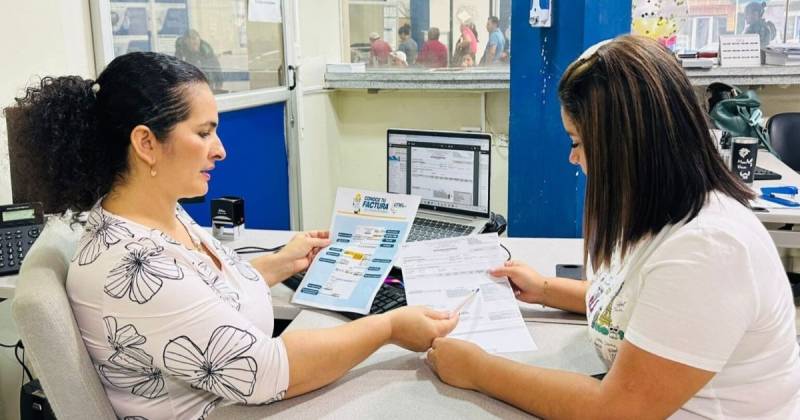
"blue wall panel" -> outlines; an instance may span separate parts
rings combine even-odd
[[[218,133],[228,154],[225,160],[218,162],[212,176],[205,203],[185,204],[184,207],[197,222],[204,226],[210,226],[210,199],[226,195],[239,196],[245,198],[245,226],[250,228],[286,230],[290,228],[288,164],[285,143],[284,114],[285,104],[281,103],[234,111],[221,113]]]
[[[553,10],[553,26],[549,28],[532,28],[529,23],[530,1],[512,1],[512,30],[514,46],[511,62],[509,184],[509,235],[520,237],[581,237],[581,230],[585,182],[579,168],[568,163],[570,141],[561,124],[557,87],[562,73],[585,48],[601,40],[629,32],[631,21],[631,3],[624,1],[602,2],[594,0],[577,0],[573,1],[556,1]]]
[[[410,14],[413,18],[411,21],[411,36],[418,45],[418,49],[421,50],[425,42],[425,38],[423,36],[423,31],[428,31],[430,23],[430,0],[410,0]]]

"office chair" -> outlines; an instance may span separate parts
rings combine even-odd
[[[25,258],[20,271],[12,307],[12,315],[25,348],[26,357],[39,380],[55,415],[62,419],[117,419],[82,340],[66,294],[65,283],[69,264],[81,233],[81,229],[72,230],[67,222],[54,218],[49,221]]]
[[[800,171],[800,113],[796,112],[776,114],[767,121],[767,129],[773,147],[781,160],[795,171]]]

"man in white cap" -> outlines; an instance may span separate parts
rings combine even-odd
[[[371,46],[370,51],[370,57],[369,64],[371,65],[378,66],[387,65],[389,61],[389,55],[392,51],[391,47],[387,42],[383,41],[378,33],[372,32],[369,36]]]

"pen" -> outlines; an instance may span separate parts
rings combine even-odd
[[[451,316],[454,315],[459,314],[463,307],[469,303],[477,294],[481,288],[477,288],[472,291],[469,294],[456,308],[451,311]]]

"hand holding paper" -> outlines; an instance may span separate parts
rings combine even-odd
[[[458,338],[477,344],[488,352],[498,353],[536,350],[535,345],[523,320],[511,286],[506,278],[489,275],[490,268],[502,265],[504,257],[496,234],[479,235],[408,243],[403,250],[403,269],[406,294],[409,305],[426,305],[438,310],[459,313],[459,323],[449,337]]]

